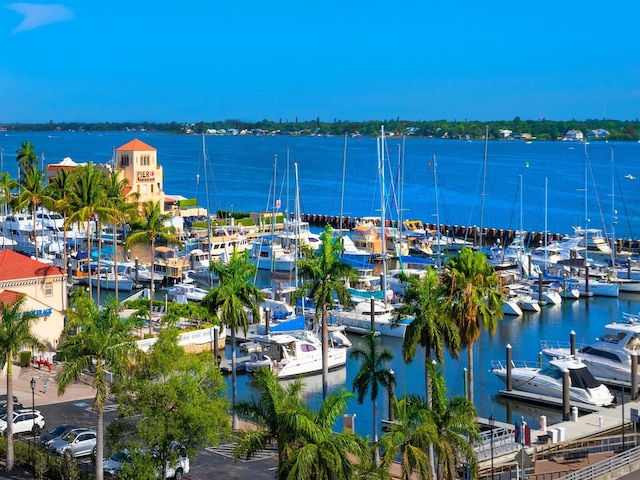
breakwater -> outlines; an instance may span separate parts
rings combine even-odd
[[[477,245],[482,241],[482,246],[488,246],[496,244],[509,245],[517,236],[517,230],[490,228],[482,228],[482,236],[478,226],[470,226],[448,225],[440,224],[439,229],[441,234],[469,241]],[[318,214],[302,214],[301,218],[312,226],[321,227],[328,225],[335,229],[342,228],[349,231],[359,224],[372,221],[371,217],[364,218],[348,217],[333,216]],[[640,240],[628,239],[616,239],[617,251],[629,251],[635,253],[640,253]],[[532,248],[544,245],[545,237],[544,232],[525,232],[524,243]],[[560,240],[568,235],[561,233],[550,233],[546,236],[548,242]],[[430,223],[423,223],[425,229],[434,232],[438,231],[438,225]],[[397,221],[386,220],[387,227],[398,227]],[[379,221],[374,221],[375,225],[379,225]]]

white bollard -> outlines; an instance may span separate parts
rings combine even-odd
[[[571,418],[573,422],[578,422],[578,408],[574,406],[571,409]]]
[[[540,418],[540,430],[543,430],[541,431],[546,432],[547,428],[547,418],[545,415],[541,415]]]
[[[603,428],[603,416],[599,416],[598,419],[599,424],[599,428]]]

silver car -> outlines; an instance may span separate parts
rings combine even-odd
[[[56,454],[62,456],[66,456],[74,458],[88,455],[96,453],[97,434],[94,430],[86,428],[77,428],[70,431],[60,438],[55,440],[51,443],[49,448]]]

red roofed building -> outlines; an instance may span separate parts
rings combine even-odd
[[[134,139],[116,149],[116,167],[128,181],[128,185],[125,190],[125,196],[135,193],[138,195],[138,201],[142,203],[150,200],[155,202],[159,202],[161,210],[164,211],[165,198],[163,187],[163,172],[162,167],[157,164],[157,150],[138,139]]]
[[[0,251],[0,301],[12,304],[23,295],[26,297],[24,311],[33,313],[39,318],[33,324],[33,333],[47,345],[49,351],[55,351],[64,326],[65,311],[67,307],[67,285],[65,272],[58,268],[32,259],[7,249]],[[44,356],[49,352],[37,352]]]

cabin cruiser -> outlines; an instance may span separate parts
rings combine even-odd
[[[367,334],[371,332],[372,321],[371,318],[371,306],[374,305],[374,318],[373,322],[374,330],[381,335],[404,338],[406,330],[412,319],[403,319],[396,323],[393,315],[395,310],[393,306],[386,302],[378,300],[372,301],[364,301],[357,303],[353,309],[339,309],[333,310],[328,313],[332,320],[345,326],[346,330],[354,333]]]
[[[300,332],[278,333],[254,337],[254,341],[261,343],[261,351],[252,354],[244,363],[247,372],[251,373],[262,367],[269,368],[280,379],[296,377],[321,372],[323,367],[322,354],[322,344],[318,336],[313,331],[305,330]],[[342,347],[336,347],[329,345],[328,350],[328,369],[335,369],[346,365],[348,348]]]
[[[51,231],[43,227],[42,223],[33,217],[32,213],[16,212],[7,216],[2,223],[2,235],[10,239],[16,243],[12,249],[27,255],[37,255],[38,259],[47,258],[52,259],[56,252],[62,251],[64,246],[61,242],[56,242],[51,233]]]
[[[191,283],[179,283],[166,289],[168,297],[179,304],[186,304],[190,301],[201,301],[204,299],[208,292],[207,290],[197,287]]]
[[[275,236],[267,235],[263,235],[252,243],[252,247],[249,259],[249,262],[254,265],[259,269],[277,271],[289,271],[293,270],[296,260],[295,254],[287,252],[276,240]]]
[[[118,272],[123,275],[127,276],[131,281],[138,283],[151,283],[151,271],[149,267],[138,262],[121,262],[118,266]],[[155,271],[153,280],[155,284],[163,281],[164,276],[161,272]]]
[[[91,277],[91,283],[95,288],[99,284],[101,289],[111,290],[115,290],[116,286],[116,278],[117,280],[117,286],[119,291],[124,291],[129,292],[133,290],[134,281],[127,276],[113,271],[113,267],[105,266],[99,274]]]
[[[614,397],[606,386],[596,379],[583,362],[578,359],[570,357],[561,357],[551,360],[542,368],[538,365],[518,364],[510,368],[512,385],[515,390],[557,398],[563,399],[563,381],[564,373],[568,371],[570,380],[569,395],[570,401],[578,402],[598,406],[608,406],[614,401]],[[493,362],[491,370],[498,378],[506,384],[507,370],[506,365],[501,362]]]
[[[602,335],[593,342],[576,348],[575,356],[586,364],[596,377],[608,380],[631,382],[631,354],[640,351],[640,315],[628,313],[623,313],[623,321],[607,324]],[[541,341],[543,355],[549,358],[571,355],[570,343]],[[640,372],[638,378],[640,382]]]

